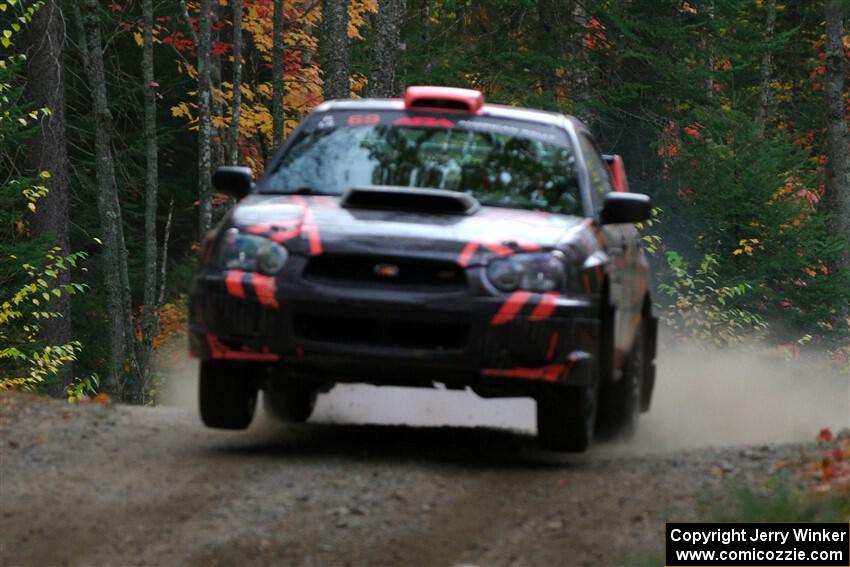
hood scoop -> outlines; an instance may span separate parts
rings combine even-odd
[[[364,186],[350,189],[341,199],[340,204],[343,208],[406,211],[424,213],[461,215],[467,216],[475,214],[481,207],[480,203],[473,197],[465,193],[434,189],[387,186]]]

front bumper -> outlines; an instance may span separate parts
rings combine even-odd
[[[294,375],[331,382],[361,382],[377,384],[428,386],[438,381],[452,387],[534,382],[559,382],[580,385],[592,380],[592,369],[598,350],[599,323],[596,305],[588,299],[522,292],[507,295],[476,287],[453,293],[421,293],[357,288],[349,289],[298,281],[293,283],[258,275],[231,271],[203,273],[196,278],[190,305],[190,347],[192,354],[202,359],[244,360],[278,365]]]

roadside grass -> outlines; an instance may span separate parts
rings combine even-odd
[[[816,494],[802,489],[788,478],[778,476],[771,479],[765,486],[758,488],[743,485],[731,488],[725,497],[702,501],[698,506],[700,522],[850,522],[850,495],[833,493]],[[659,567],[666,563],[663,555],[664,541],[659,541],[656,550],[640,550],[617,562],[617,565],[633,567]]]
[[[733,490],[726,502],[713,503],[706,506],[706,521],[727,522],[850,522],[850,495],[846,494],[828,493],[818,494],[803,490],[787,479],[775,478],[763,489],[759,490],[748,487],[740,487]]]

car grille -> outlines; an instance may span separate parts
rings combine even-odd
[[[465,271],[455,263],[423,259],[398,258],[367,255],[351,255],[329,254],[311,258],[306,267],[303,276],[305,280],[326,285],[345,287],[379,289],[430,293],[441,293],[463,291],[467,285]]]
[[[404,321],[306,314],[294,315],[294,332],[297,337],[308,340],[327,342],[396,348],[440,350],[455,350],[462,349],[467,345],[469,332],[468,325],[464,323],[444,323]]]
[[[216,283],[210,285],[206,298],[208,302],[208,306],[206,310],[207,316],[213,319],[207,322],[212,328],[224,331],[226,335],[243,336],[258,336],[275,337],[278,333],[279,322],[276,312],[261,305],[254,300],[248,300],[234,297],[228,294],[223,283]]]

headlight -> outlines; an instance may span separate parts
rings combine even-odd
[[[519,289],[537,292],[565,291],[566,283],[565,256],[557,250],[549,253],[517,254],[491,261],[487,270],[488,276],[493,285],[502,291],[511,292]]]
[[[240,234],[238,229],[231,228],[225,234],[221,242],[219,253],[219,264],[222,269],[235,269],[247,271],[259,272],[268,275],[273,275],[282,269],[288,258],[288,253],[285,248],[265,238],[250,235]]]

